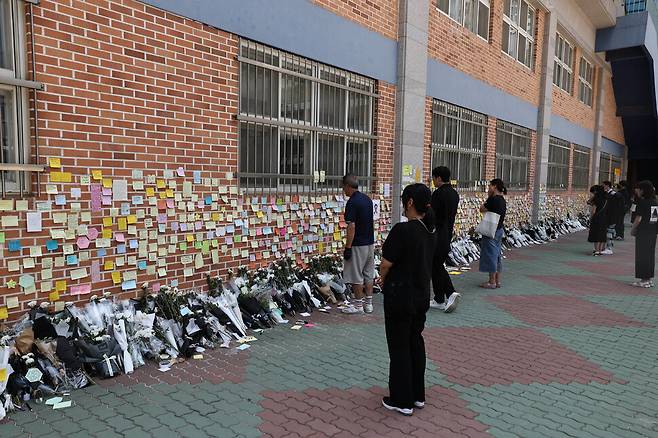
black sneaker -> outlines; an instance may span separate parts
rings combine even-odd
[[[414,413],[412,408],[402,408],[394,406],[391,402],[390,397],[384,397],[382,400],[382,404],[385,408],[389,410],[398,412],[406,416],[410,416]]]

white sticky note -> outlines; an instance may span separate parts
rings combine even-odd
[[[17,227],[18,225],[18,216],[3,216],[2,219],[2,227],[4,228],[13,227]]]
[[[112,181],[112,193],[114,201],[124,201],[128,200],[128,189],[127,180],[120,180],[116,179]]]
[[[42,232],[42,213],[38,211],[36,212],[27,212],[27,232]]]

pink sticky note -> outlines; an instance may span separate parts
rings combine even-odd
[[[161,284],[158,282],[153,284],[152,287],[153,292],[155,293],[159,292],[161,288]]]
[[[112,190],[113,189],[104,187],[102,190],[102,195],[105,196],[112,196]]]
[[[85,236],[81,236],[79,237],[78,237],[76,242],[79,249],[86,249],[88,248],[90,244],[90,240]]]
[[[87,284],[86,285],[82,285],[74,286],[71,287],[71,295],[78,295],[87,294],[91,292],[91,285]]]
[[[101,281],[100,270],[100,263],[97,259],[92,261],[91,270],[91,278],[92,282],[96,283]]]
[[[125,242],[125,237],[123,233],[116,233],[114,237],[117,242]]]
[[[183,167],[179,167],[177,170],[177,174],[180,178],[181,177],[185,176],[184,168]]]
[[[167,215],[164,213],[159,213],[157,217],[157,223],[162,224],[166,224],[167,220]]]
[[[87,232],[87,236],[90,240],[94,240],[98,237],[99,233],[99,231],[95,228],[88,228]]]
[[[102,207],[101,200],[101,184],[91,184],[90,188],[91,200],[91,208],[92,212],[96,212],[101,211]]]
[[[166,203],[167,208],[174,208],[175,206],[174,200],[172,199],[168,199],[167,198]]]
[[[112,205],[112,197],[110,196],[103,196],[102,199],[102,205],[107,206]]]

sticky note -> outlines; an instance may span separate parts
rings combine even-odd
[[[27,212],[27,232],[42,232],[42,212]]]
[[[14,200],[10,199],[8,200],[0,200],[0,211],[13,211],[14,209]]]
[[[55,291],[51,292],[50,292],[48,296],[49,297],[49,301],[52,302],[59,300],[60,297],[59,292]]]
[[[5,243],[5,234],[4,232],[0,232],[0,243]]]
[[[61,168],[61,159],[56,157],[50,157],[49,160],[49,167],[52,168],[58,169]]]
[[[18,216],[3,216],[2,219],[2,227],[4,228],[13,227],[17,227],[18,225],[19,220]]]
[[[59,280],[55,282],[55,290],[59,292],[63,292],[66,291],[67,285],[67,281],[65,280]]]
[[[19,307],[19,302],[18,297],[14,297],[8,297],[5,299],[5,303],[8,309],[16,308]],[[1,382],[1,378],[0,380]]]
[[[106,227],[111,227],[113,224],[113,218],[111,217],[104,217],[103,220],[103,226]]]
[[[87,294],[91,292],[91,285],[87,284],[85,285],[80,285],[71,287],[71,295],[78,295]]]
[[[114,283],[115,285],[121,283],[121,276],[120,272],[115,272],[117,271],[113,272],[112,272],[111,276],[113,281],[113,285]]]
[[[7,307],[0,307],[0,320],[4,320],[8,318],[8,311]],[[5,381],[7,380],[7,374],[6,368],[2,368],[1,370],[0,368],[0,381],[4,382]]]
[[[46,247],[48,251],[53,251],[57,250],[58,246],[58,245],[57,241],[53,240],[47,240],[46,243]]]
[[[8,243],[8,250],[13,252],[16,251],[20,251],[22,248],[21,241],[19,240],[10,240]]]

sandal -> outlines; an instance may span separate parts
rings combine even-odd
[[[495,284],[491,284],[487,282],[488,283],[483,283],[479,285],[480,288],[491,289],[496,289],[496,285]]]

